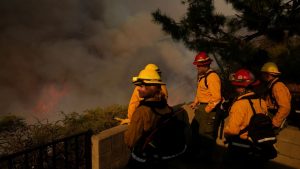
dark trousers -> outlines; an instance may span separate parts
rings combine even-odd
[[[212,154],[215,150],[216,142],[217,130],[215,125],[216,115],[216,111],[209,112],[209,113],[205,112],[205,108],[207,104],[200,104],[196,110],[195,113],[195,117],[191,124],[192,136],[192,148],[191,153],[198,157],[207,162],[212,160]]]

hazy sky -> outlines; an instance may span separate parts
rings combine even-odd
[[[170,105],[191,101],[194,97],[196,85],[196,70],[192,63],[195,53],[189,51],[181,44],[175,43],[165,34],[161,30],[160,26],[153,23],[150,13],[158,8],[172,17],[179,18],[185,13],[185,7],[177,0],[153,0],[149,1],[131,0],[114,1],[108,0],[62,0],[29,0],[25,1],[19,0],[12,0],[8,1],[0,1],[0,61],[1,65],[0,72],[0,114],[10,113],[24,116],[29,119],[37,118],[41,120],[58,118],[57,114],[61,111],[68,113],[72,111],[81,112],[86,109],[117,104],[127,104],[129,100],[134,86],[131,83],[131,77],[136,75],[147,63],[154,63],[160,66],[163,73],[163,79],[166,83],[169,91]],[[231,8],[223,7],[223,0],[216,0],[216,7],[225,14],[232,14]]]

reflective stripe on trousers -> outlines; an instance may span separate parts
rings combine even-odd
[[[167,156],[161,156],[161,157],[155,154],[151,156],[151,158],[165,160],[171,159],[176,157],[184,153],[185,153],[185,152],[187,149],[187,145],[185,145],[182,151],[176,154],[171,155]],[[132,158],[139,162],[143,163],[147,162],[147,158],[140,157],[135,154],[134,153],[133,151],[131,154]]]

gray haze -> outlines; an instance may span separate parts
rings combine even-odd
[[[160,26],[153,23],[150,13],[158,8],[175,18],[181,18],[185,11],[179,0],[153,0],[149,1],[133,0],[91,0],[87,1],[83,0],[5,0],[0,2],[0,105],[1,114],[11,113],[23,116],[30,121],[36,118],[43,120],[47,119],[52,120],[57,119],[60,111],[69,112],[81,112],[87,109],[106,106],[114,104],[127,104],[134,86],[131,83],[131,77],[136,75],[148,63],[154,63],[160,66],[163,73],[163,79],[167,84],[169,92],[169,101],[170,105],[191,101],[194,97],[196,86],[196,71],[191,63],[195,54],[179,44],[174,42],[165,34],[161,30]]]

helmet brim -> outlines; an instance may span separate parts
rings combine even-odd
[[[261,81],[257,80],[253,82],[247,81],[231,81],[231,84],[235,86],[243,87],[247,87],[250,86],[254,87],[260,84],[260,82]]]
[[[204,61],[194,61],[193,64],[197,66],[207,66],[211,64],[212,63],[212,59],[209,58],[208,60]]]
[[[155,85],[156,84],[161,85],[165,85],[165,83],[160,81],[152,82],[143,81],[144,84],[151,84]]]
[[[138,77],[134,76],[136,77],[132,77],[132,83],[134,83],[138,81]]]
[[[265,71],[261,71],[261,72],[273,75],[280,75],[282,73],[280,72],[271,72]]]
[[[133,81],[134,86],[135,85],[139,85],[137,86],[145,84],[148,85],[152,85],[150,84],[155,85],[165,85],[165,83],[159,80],[157,80],[149,79],[151,80],[147,79],[138,79],[135,81]]]

